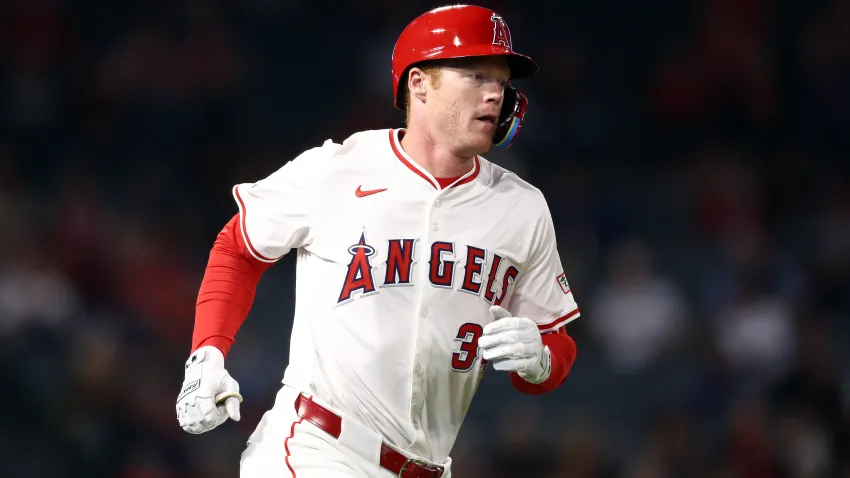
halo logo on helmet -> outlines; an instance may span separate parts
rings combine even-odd
[[[511,71],[511,79],[530,77],[538,72],[537,64],[529,57],[513,51],[511,34],[507,24],[501,15],[487,8],[471,5],[454,5],[433,9],[418,17],[405,27],[397,40],[393,51],[392,66],[394,105],[401,110],[405,108],[405,84],[409,69],[423,61],[484,56],[503,56],[507,61]],[[505,90],[502,108],[492,143],[499,149],[508,149],[521,128],[527,105],[527,98],[510,84]]]
[[[494,24],[494,36],[492,44],[497,45],[501,44],[507,48],[512,50],[512,44],[509,30],[503,19],[500,15],[493,13],[491,19]]]

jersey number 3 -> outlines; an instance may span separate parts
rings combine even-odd
[[[459,372],[464,372],[469,371],[475,362],[478,355],[478,341],[483,332],[483,326],[473,323],[465,323],[460,326],[455,340],[460,342],[459,350],[452,355],[452,369]]]

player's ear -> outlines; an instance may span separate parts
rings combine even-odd
[[[426,84],[429,80],[427,73],[423,70],[417,67],[413,67],[409,72],[407,86],[411,96],[411,99],[415,97],[424,102],[426,95]]]

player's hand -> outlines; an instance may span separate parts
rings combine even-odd
[[[224,367],[224,356],[218,348],[211,346],[204,346],[195,351],[185,363],[185,378],[176,404],[177,418],[181,427],[189,433],[198,434],[214,429],[230,418],[236,421],[240,420],[240,403],[243,398],[239,394],[239,385],[230,375]]]
[[[496,370],[516,372],[525,380],[532,383],[541,383],[547,379],[551,371],[551,361],[549,349],[543,345],[542,338],[536,323],[527,318],[514,317],[505,309],[500,306],[492,306],[489,310],[495,321],[486,325],[483,329],[483,333],[478,342],[478,346],[481,350],[483,359],[490,361]]]

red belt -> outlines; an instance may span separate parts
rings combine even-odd
[[[443,473],[443,467],[430,464],[421,460],[410,459],[386,445],[382,443],[380,455],[380,465],[400,478],[439,478]],[[340,417],[331,411],[315,402],[302,394],[299,394],[295,402],[295,408],[299,416],[305,419],[332,436],[338,439],[341,433],[342,421]]]

